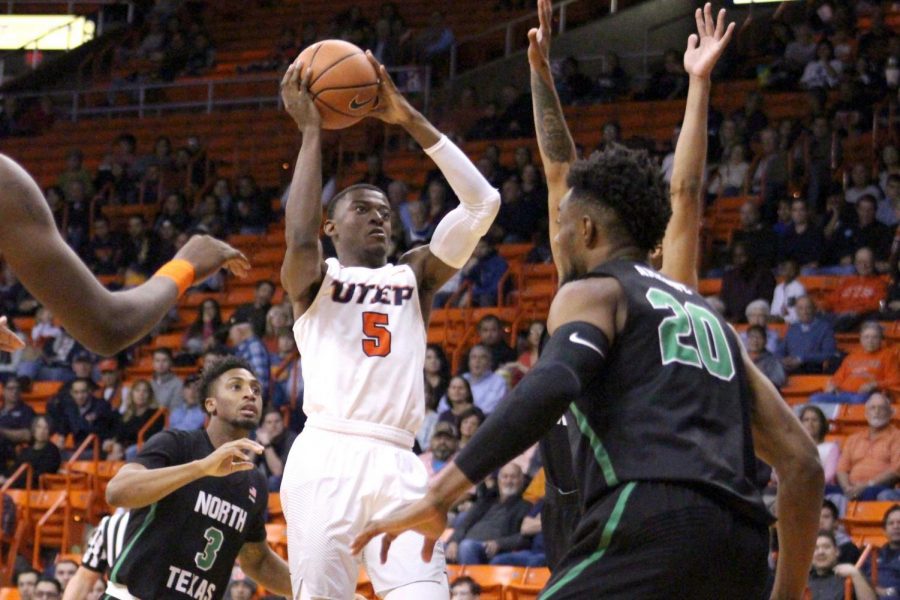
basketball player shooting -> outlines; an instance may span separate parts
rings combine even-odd
[[[424,413],[423,373],[427,323],[433,295],[470,257],[479,239],[487,233],[499,209],[499,194],[460,151],[401,96],[384,67],[367,54],[380,80],[377,107],[371,114],[382,121],[403,127],[425,150],[440,169],[461,202],[439,222],[430,244],[407,252],[396,265],[386,263],[391,229],[391,209],[383,189],[359,184],[339,192],[328,202],[323,230],[337,249],[337,258],[324,259],[318,232],[323,224],[321,201],[321,119],[309,91],[311,72],[299,59],[287,70],[282,83],[283,102],[303,135],[286,208],[286,253],[280,276],[298,317],[293,330],[304,360],[306,427],[291,449],[282,481],[281,496],[287,522],[288,554],[295,597],[306,599],[345,599],[353,596],[359,567],[349,545],[365,523],[425,494],[427,478],[424,467],[411,450]],[[448,594],[444,557],[438,551],[423,564],[419,555],[423,537],[414,533],[398,536],[385,564],[380,561],[380,546],[377,541],[362,549],[362,559],[378,596],[391,600],[446,600]]]
[[[127,291],[111,292],[104,288],[59,234],[48,206],[37,184],[23,168],[7,156],[0,155],[0,253],[27,290],[42,304],[50,309],[67,332],[90,350],[107,356],[125,348],[147,335],[190,285],[205,279],[224,267],[239,276],[245,276],[251,266],[243,254],[226,243],[204,235],[193,236],[174,258],[143,284]],[[4,317],[0,322],[0,350],[17,350],[22,343],[8,328]]]

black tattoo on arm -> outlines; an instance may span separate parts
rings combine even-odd
[[[534,107],[534,111],[539,143],[548,159],[554,162],[567,163],[575,160],[575,151],[574,142],[566,125],[559,100],[554,89],[546,83],[538,73],[531,71],[531,85]]]

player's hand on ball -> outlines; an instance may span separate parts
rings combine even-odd
[[[370,111],[369,115],[389,124],[401,124],[411,116],[413,110],[407,101],[397,89],[385,66],[379,63],[372,53],[367,50],[366,55],[379,77],[379,86],[378,101],[375,108]]]
[[[180,249],[174,258],[188,261],[194,268],[195,274],[194,281],[198,283],[211,276],[221,268],[226,268],[235,275],[239,277],[245,277],[250,269],[250,263],[245,255],[225,242],[206,235],[195,235]]]
[[[718,16],[714,21],[710,2],[706,3],[703,9],[696,9],[695,16],[698,33],[689,35],[687,47],[684,57],[684,68],[689,75],[696,77],[709,78],[716,63],[727,46],[731,38],[734,28],[734,23],[725,25],[726,10],[720,9]]]
[[[321,128],[321,116],[309,91],[309,87],[312,70],[304,65],[298,57],[288,68],[281,82],[281,94],[286,110],[301,130],[311,127],[316,128]]]
[[[5,315],[0,318],[0,351],[7,352],[13,352],[21,349],[25,347],[25,342],[14,332],[9,328],[7,318]]]
[[[255,467],[253,459],[253,454],[260,455],[263,451],[263,447],[255,441],[244,438],[223,444],[212,453],[200,461],[200,466],[206,476],[223,477],[241,471],[249,470]]]
[[[397,510],[387,517],[383,519],[371,521],[357,537],[351,542],[351,551],[357,555],[374,537],[383,534],[380,559],[382,563],[386,562],[389,549],[393,540],[402,533],[408,530],[416,531],[425,537],[421,554],[423,561],[430,562],[436,542],[446,528],[447,522],[446,512],[442,511],[426,497]]]

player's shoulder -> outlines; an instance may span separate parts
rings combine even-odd
[[[619,305],[623,296],[623,287],[617,279],[609,277],[594,277],[566,282],[558,291],[551,304],[548,319],[548,328],[551,332],[564,323],[575,321],[583,321],[596,324],[608,322],[608,315],[615,315],[618,311]]]

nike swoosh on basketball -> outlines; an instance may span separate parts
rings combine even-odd
[[[603,353],[597,346],[590,342],[580,337],[577,332],[573,332],[569,337],[569,341],[573,343],[581,345],[589,348],[600,354],[601,357],[605,358]]]
[[[364,102],[358,102],[358,97],[354,97],[349,104],[349,108],[352,110],[358,110],[363,108],[374,101],[378,96],[374,96],[368,100]]]

